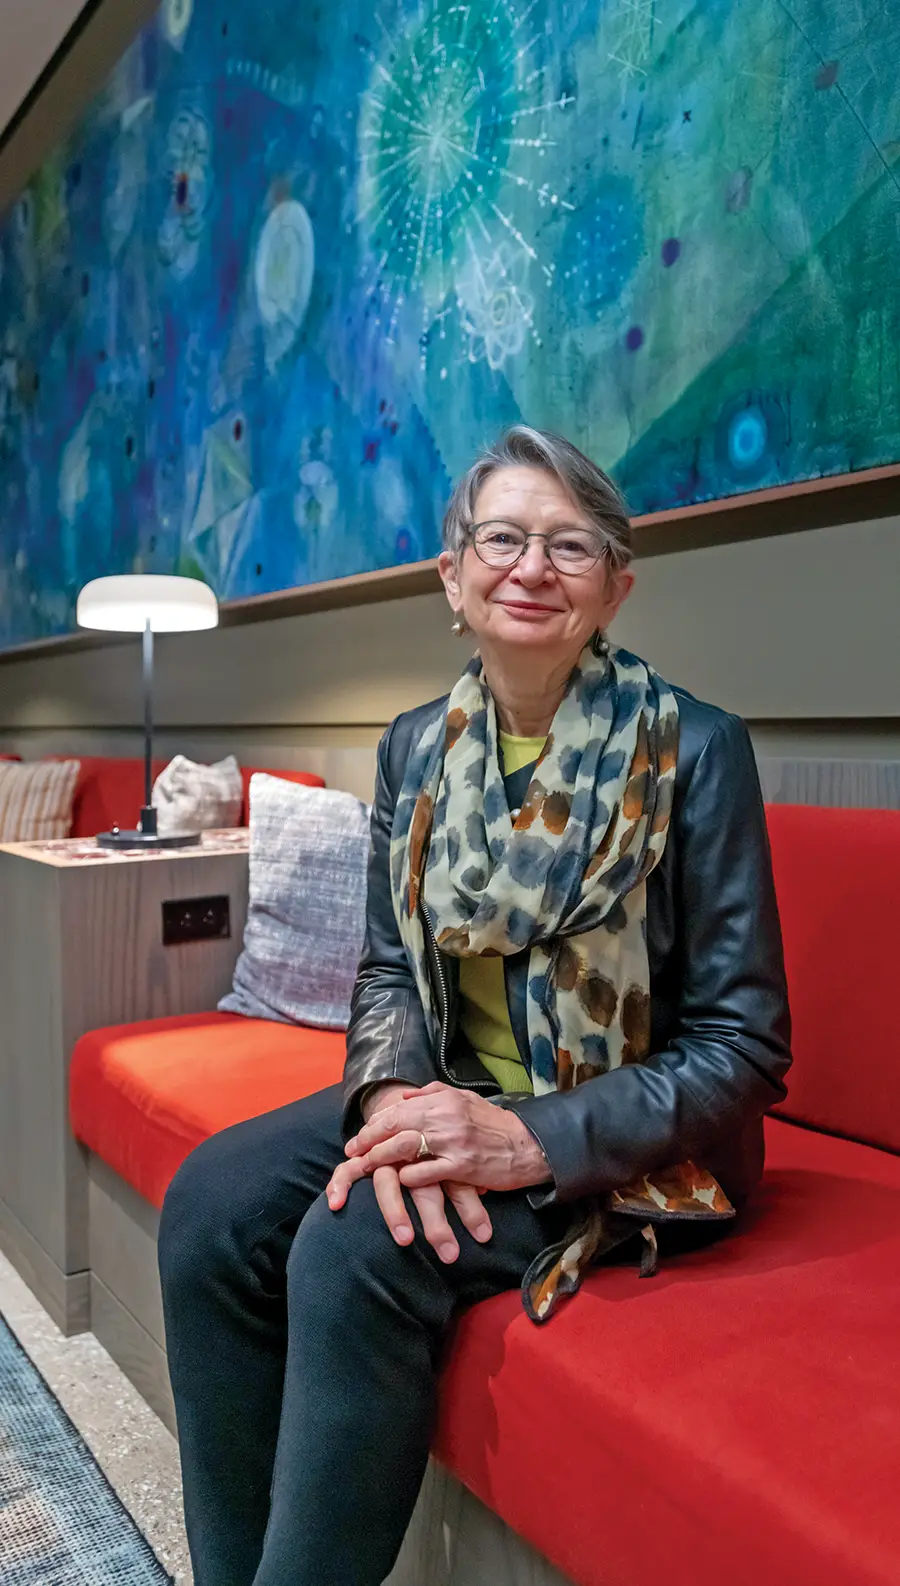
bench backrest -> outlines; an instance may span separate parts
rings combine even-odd
[[[900,812],[864,809],[849,810],[803,806],[769,805],[767,815],[783,935],[793,1023],[794,1066],[788,1078],[789,1096],[778,1110],[783,1116],[900,1153],[900,1027],[897,1008],[900,989]]]
[[[73,804],[72,837],[88,838],[110,829],[114,823],[127,830],[136,826],[144,796],[144,763],[142,758],[77,756],[81,763]],[[267,773],[295,782],[320,787],[325,785],[321,776],[301,771],[275,769]],[[249,779],[258,768],[242,767],[241,771],[244,791],[241,824],[247,824],[249,813]],[[168,760],[162,758],[153,760],[153,780],[165,767]]]

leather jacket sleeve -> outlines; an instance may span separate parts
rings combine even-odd
[[[438,1077],[423,1008],[396,922],[390,888],[390,839],[397,792],[391,770],[392,723],[378,746],[375,794],[372,808],[365,937],[351,1004],[344,1075],[344,1103],[342,1125],[345,1138],[350,1138],[361,1127],[360,1102],[367,1087],[392,1080],[401,1080],[421,1088]],[[398,783],[402,767],[395,773]]]
[[[544,1148],[555,1182],[553,1189],[533,1191],[529,1199],[542,1206],[612,1191],[648,1171],[691,1158],[711,1166],[718,1142],[752,1125],[786,1093],[782,1078],[790,1064],[790,1025],[780,931],[762,799],[752,747],[743,721],[723,713],[702,749],[670,827],[669,842],[676,844],[677,906],[681,924],[681,988],[674,1033],[667,1046],[641,1065],[616,1068],[569,1091],[539,1096],[504,1096],[503,1105],[518,1115]]]

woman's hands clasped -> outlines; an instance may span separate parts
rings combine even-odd
[[[372,1176],[376,1197],[391,1233],[399,1244],[410,1244],[414,1236],[402,1190],[409,1190],[422,1221],[424,1233],[444,1262],[456,1260],[460,1247],[446,1216],[446,1199],[453,1204],[463,1225],[481,1243],[491,1238],[492,1227],[480,1194],[485,1190],[513,1190],[548,1181],[550,1175],[547,1161],[536,1139],[514,1113],[503,1110],[474,1093],[436,1081],[419,1090],[395,1082],[380,1088],[371,1101],[365,1125],[346,1147],[347,1161],[338,1165],[326,1190],[329,1207],[337,1212],[346,1202],[351,1186],[363,1176]],[[431,1155],[417,1161],[423,1133]]]

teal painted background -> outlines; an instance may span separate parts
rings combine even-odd
[[[72,629],[77,588],[98,573],[136,569],[201,573],[223,598],[241,597],[433,556],[448,489],[483,441],[515,418],[562,431],[616,474],[637,513],[900,460],[900,8],[874,0],[714,0],[703,5],[674,0],[473,0],[469,3],[298,5],[295,0],[167,0],[73,134],[37,175],[0,231],[0,647]]]

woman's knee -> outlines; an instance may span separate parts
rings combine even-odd
[[[164,1289],[170,1289],[184,1278],[195,1285],[201,1272],[209,1273],[225,1256],[242,1213],[242,1186],[246,1179],[235,1159],[234,1142],[226,1138],[235,1131],[230,1130],[212,1136],[195,1148],[181,1165],[170,1184],[163,1203],[158,1234],[159,1267]]]
[[[287,1268],[288,1292],[292,1326],[303,1325],[304,1319],[316,1330],[333,1320],[339,1327],[352,1317],[356,1302],[365,1294],[377,1293],[390,1304],[404,1304],[411,1275],[421,1267],[425,1236],[410,1196],[405,1196],[416,1236],[410,1246],[398,1246],[387,1225],[368,1177],[353,1185],[344,1208],[333,1213],[323,1194],[312,1205],[292,1244]]]
[[[211,1136],[192,1151],[173,1178],[164,1201],[159,1230],[159,1265],[164,1288],[172,1289],[183,1278],[188,1287],[252,1263],[275,1264],[282,1278],[291,1234],[329,1178],[342,1151],[339,1131],[340,1087],[333,1088],[230,1127]]]

